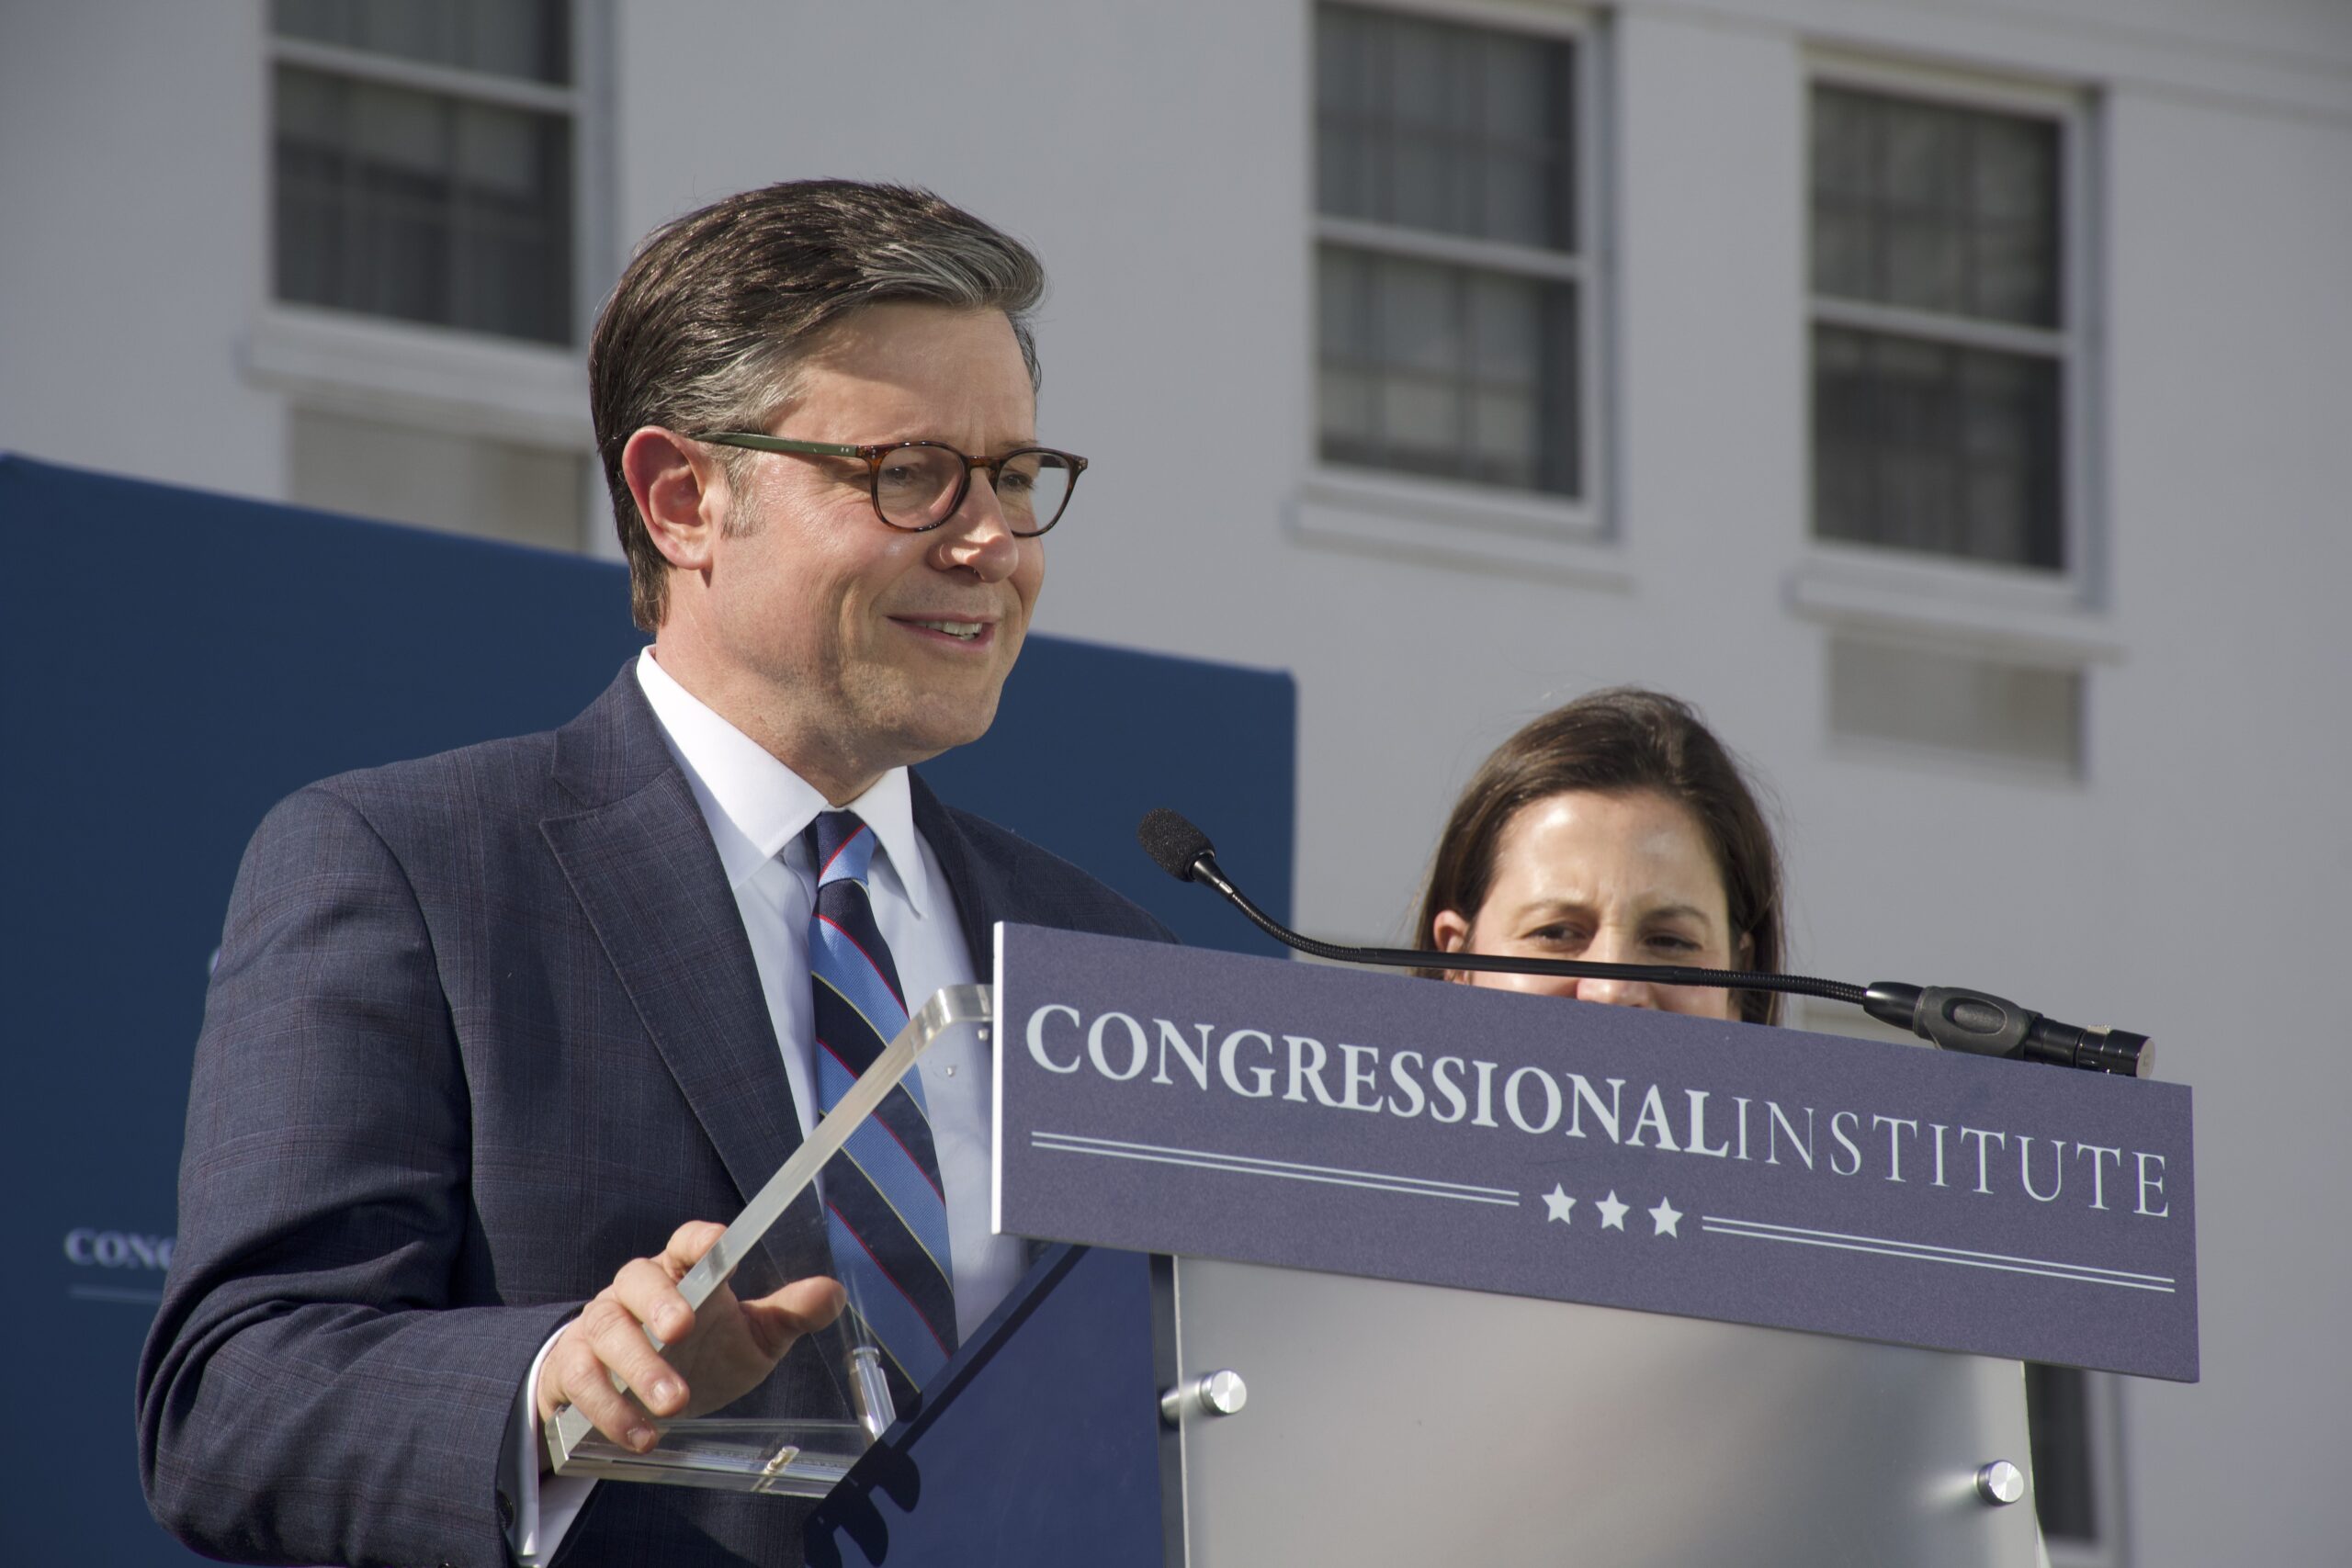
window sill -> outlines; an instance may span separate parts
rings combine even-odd
[[[1634,581],[1617,548],[1605,538],[1590,509],[1513,492],[1487,491],[1471,485],[1319,466],[1310,470],[1289,513],[1290,531],[1302,544],[1518,576],[1535,575],[1605,592],[1630,592]]]
[[[243,371],[252,381],[311,405],[446,432],[585,452],[594,445],[581,355],[575,351],[510,342],[439,328],[274,303],[259,312],[241,344]]]
[[[2075,669],[2122,660],[2126,649],[2109,622],[2085,604],[2077,583],[1954,563],[1877,559],[1876,553],[1816,547],[1811,558],[1791,570],[1783,582],[1786,603],[1795,616],[1840,630],[1874,632],[1949,649],[2042,665]]]

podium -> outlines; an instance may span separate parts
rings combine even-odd
[[[1053,1240],[1026,1280],[818,1506],[804,1536],[811,1563],[1510,1564],[2036,1563],[2021,1358],[2191,1381],[2197,1376],[2193,1182],[2185,1088],[1040,930],[1001,927],[993,994],[998,1229]]]
[[[1979,1476],[2002,1461],[2029,1472],[2021,1370],[2016,1362],[1731,1325],[1203,1259],[1166,1259],[1069,1247],[1046,1260],[1010,1337],[980,1347],[923,1416],[885,1438],[819,1508],[808,1528],[810,1563],[1151,1563],[1187,1568],[1299,1563],[1912,1564],[2030,1565],[2040,1560],[2029,1491],[2002,1503]],[[1205,1371],[1238,1371],[1248,1396],[1230,1416],[1193,1405],[1169,1426],[1157,1398]],[[1148,1310],[1157,1334],[1134,1329]]]
[[[2029,1469],[2021,1370],[2015,1362],[1644,1314],[1195,1259],[1175,1264],[1181,1347],[1208,1363],[1246,1369],[1251,1401],[1232,1418],[1190,1420],[1183,1430],[1184,1557],[1167,1560],[1203,1565],[1321,1562],[1671,1564],[2033,1564],[2037,1532],[2021,1488],[2003,1501],[1990,1482],[2000,1464]]]

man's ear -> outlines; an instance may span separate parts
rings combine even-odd
[[[697,571],[707,566],[711,543],[720,534],[727,497],[720,467],[703,446],[659,426],[645,426],[629,435],[622,455],[622,473],[655,547],[674,569]]]

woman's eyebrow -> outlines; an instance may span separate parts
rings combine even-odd
[[[1675,904],[1657,908],[1644,911],[1644,919],[1685,917],[1694,920],[1703,926],[1711,926],[1713,922],[1711,914],[1698,907],[1686,904]]]
[[[1532,899],[1519,907],[1518,915],[1521,919],[1545,915],[1587,915],[1592,912],[1594,906],[1590,900],[1553,897]]]
[[[1564,915],[1589,917],[1595,913],[1595,903],[1589,899],[1549,898],[1532,900],[1519,908],[1515,918],[1521,920]],[[1703,928],[1711,928],[1713,922],[1711,915],[1702,908],[1683,902],[1645,908],[1639,911],[1639,918],[1645,920],[1682,918],[1693,920]]]
[[[1529,918],[1543,914],[1590,914],[1596,906],[1591,898],[1534,898],[1519,907],[1520,918]],[[1640,911],[1643,918],[1686,917],[1709,924],[1713,919],[1704,908],[1684,902],[1645,908]]]

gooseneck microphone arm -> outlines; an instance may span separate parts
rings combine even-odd
[[[1772,973],[1721,970],[1350,946],[1323,942],[1284,928],[1263,912],[1224,874],[1204,835],[1183,818],[1162,807],[1147,816],[1138,829],[1138,840],[1157,863],[1181,881],[1198,881],[1216,891],[1269,936],[1293,949],[1331,961],[1394,967],[1476,971],[1761,990],[1820,997],[1860,1007],[1867,997],[1862,987],[1825,979]]]
[[[1291,931],[1264,913],[1224,874],[1206,834],[1179,814],[1163,807],[1147,814],[1138,826],[1138,842],[1154,862],[1178,881],[1200,882],[1221,895],[1263,932],[1290,948],[1329,961],[1381,966],[1615,980],[1811,996],[1857,1006],[1882,1021],[1911,1031],[1940,1048],[2138,1077],[2150,1075],[2154,1055],[2146,1037],[2125,1031],[2069,1026],[1986,993],[1951,987],[1921,987],[1895,982],[1877,982],[1866,987],[1824,978],[1772,973],[1364,947],[1323,942]]]

